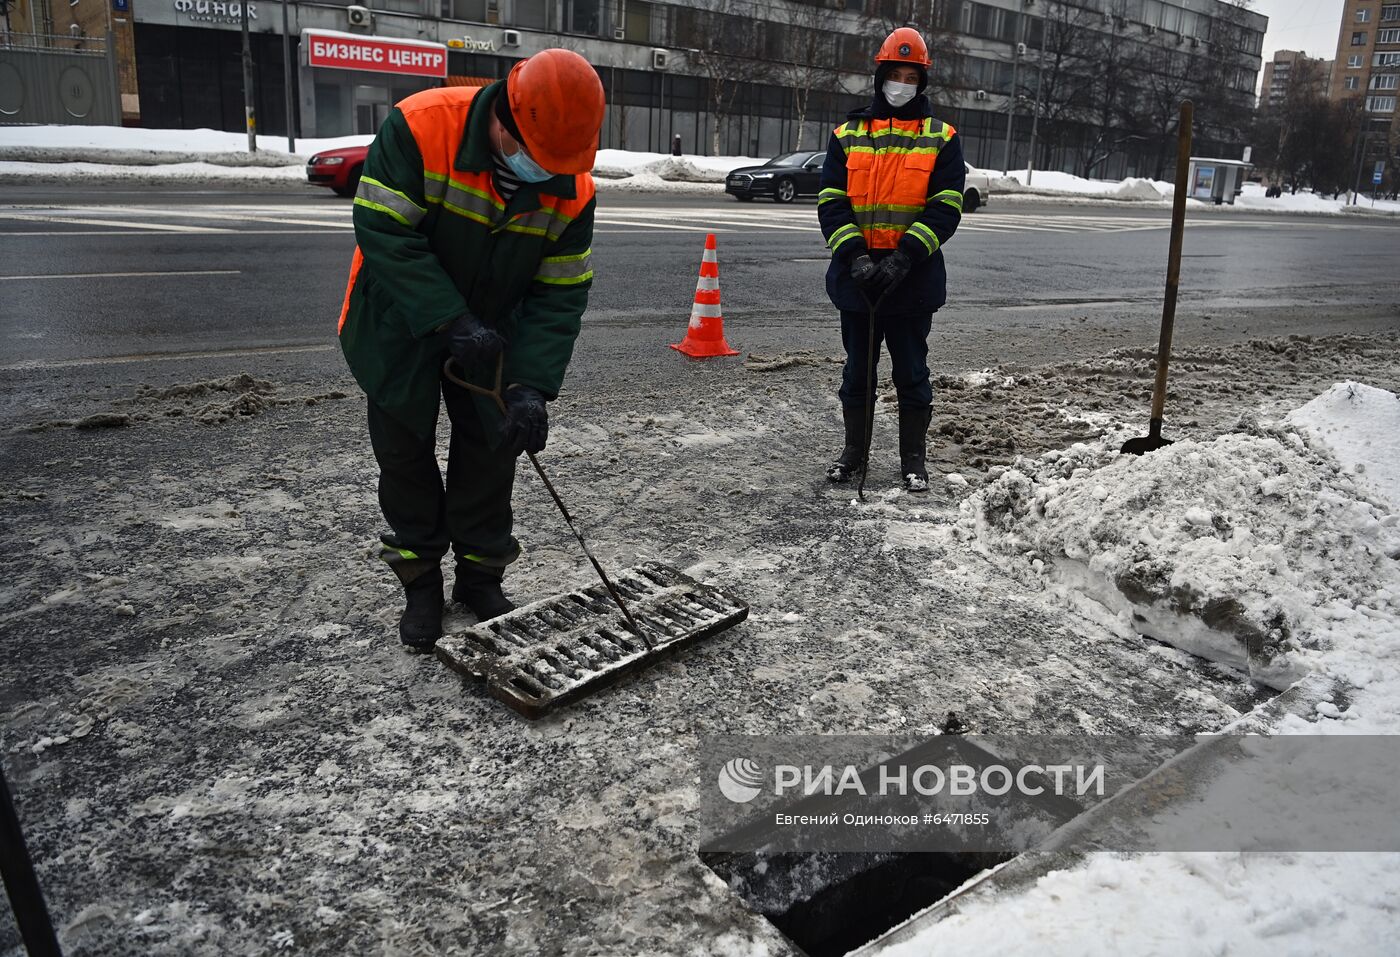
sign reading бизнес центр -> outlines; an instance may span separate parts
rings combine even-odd
[[[365,36],[309,29],[303,31],[309,66],[385,73],[437,77],[447,76],[447,49],[445,45],[420,41]]]

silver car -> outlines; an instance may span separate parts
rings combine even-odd
[[[965,164],[966,170],[966,180],[963,197],[963,210],[964,214],[972,213],[989,202],[991,194],[991,176],[985,172],[977,169],[970,164]]]

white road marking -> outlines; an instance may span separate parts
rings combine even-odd
[[[225,350],[123,355],[99,357],[86,357],[66,359],[28,360],[0,366],[0,371],[16,371],[129,363],[149,361],[163,361],[230,357],[234,358],[275,354],[290,354],[338,350],[338,345],[305,345],[301,346],[272,347]]]
[[[236,230],[211,227],[199,227],[169,224],[158,224],[147,222],[132,222],[61,216],[49,216],[3,212],[0,219],[24,222],[57,223],[71,223],[77,225],[116,227],[141,232],[189,232],[202,233],[213,232],[228,233]]]
[[[204,276],[219,275],[240,275],[242,270],[234,269],[230,270],[201,270],[155,271],[88,273],[19,275],[0,275],[0,281],[28,280],[117,278],[142,277]]]

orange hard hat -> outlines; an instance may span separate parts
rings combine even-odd
[[[917,30],[909,27],[901,27],[894,30],[884,41],[875,57],[876,63],[887,62],[899,62],[919,65],[927,68],[932,64],[926,43]]]
[[[511,116],[521,132],[524,144],[531,157],[547,171],[557,174],[577,174],[591,171],[596,153],[605,105],[603,86],[594,68],[577,52],[551,47],[517,63],[508,74],[506,88]]]

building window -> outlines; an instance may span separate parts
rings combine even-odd
[[[1379,29],[1378,33],[1377,42],[1380,44],[1393,44],[1400,43],[1400,28]]]
[[[1370,15],[1371,11],[1367,9],[1359,9],[1356,11],[1355,18],[1356,22],[1365,23],[1370,21]]]
[[[1381,113],[1395,113],[1397,97],[1393,96],[1369,96],[1366,101],[1366,112]]]
[[[1344,89],[1353,91],[1359,89],[1359,77],[1353,76],[1349,76],[1344,79]]]
[[[1362,67],[1363,61],[1362,55],[1356,54],[1348,56],[1347,67],[1350,69],[1357,69]]]
[[[1363,31],[1361,32],[1353,32],[1351,39],[1351,46],[1361,46],[1366,44],[1367,40],[1367,33]]]
[[[442,15],[444,19],[486,23],[486,0],[442,0]]]
[[[1372,67],[1383,67],[1400,65],[1400,52],[1385,52],[1373,54]]]
[[[1400,89],[1400,74],[1381,74],[1372,77],[1369,88],[1373,90],[1395,90]]]
[[[1381,9],[1380,20],[1383,22],[1388,22],[1400,20],[1400,4],[1394,4],[1390,5],[1383,5]]]

